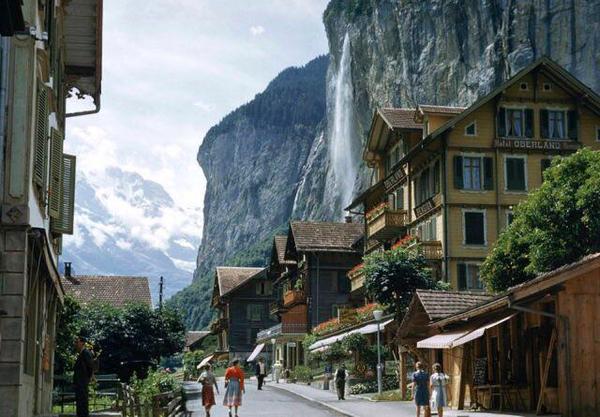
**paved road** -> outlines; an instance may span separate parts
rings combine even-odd
[[[271,388],[267,385],[262,391],[257,391],[256,385],[252,382],[246,384],[247,389],[243,401],[243,405],[239,410],[239,417],[339,417],[340,415],[332,412],[323,407],[292,394]],[[222,395],[218,395],[216,399],[217,405],[212,408],[211,417],[228,417],[227,408],[222,405]],[[204,417],[204,412],[200,413],[195,413],[193,417]]]

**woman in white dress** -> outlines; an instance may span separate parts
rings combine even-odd
[[[437,409],[439,417],[443,417],[443,407],[449,406],[448,405],[447,386],[449,381],[449,377],[443,373],[441,365],[437,363],[433,365],[433,373],[430,378],[431,398],[431,409]]]

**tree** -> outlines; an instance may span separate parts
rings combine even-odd
[[[76,357],[74,347],[74,341],[79,332],[80,328],[77,321],[77,317],[81,308],[77,301],[73,297],[66,295],[64,299],[64,304],[60,307],[58,315],[58,322],[56,338],[56,344],[54,368],[55,375],[61,375],[65,374],[73,369]]]
[[[550,271],[566,264],[574,262],[586,255],[600,251],[600,171],[600,153],[587,149],[583,149],[570,156],[562,158],[555,158],[550,168],[544,171],[544,183],[516,208],[513,222],[500,236],[490,254],[483,264],[481,270],[481,276],[489,291],[503,291],[509,287],[534,278],[537,274]]]
[[[436,288],[436,284],[431,277],[431,272],[423,255],[419,252],[418,247],[410,248],[399,247],[383,252],[374,252],[368,255],[364,259],[365,287],[367,294],[378,303],[386,306],[387,312],[400,316],[407,308],[414,293],[418,289],[431,289]]]

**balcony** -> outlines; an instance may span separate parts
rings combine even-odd
[[[283,306],[287,308],[300,304],[306,304],[306,297],[304,291],[300,290],[293,290],[289,290],[284,293],[283,302]]]
[[[443,254],[442,243],[439,241],[420,241],[420,249],[425,259],[430,260],[440,260],[443,258]]]
[[[385,205],[384,206],[376,209],[372,212],[367,214],[367,235],[369,239],[384,240],[393,238],[399,236],[406,226],[407,218],[407,212],[404,210],[393,210]]]
[[[270,303],[269,308],[270,314],[273,315],[277,315],[282,313],[286,311],[287,310],[280,301],[277,301]]]
[[[364,264],[359,264],[352,269],[348,273],[348,277],[350,281],[351,287],[351,293],[360,289],[364,286],[365,279],[364,268],[363,270]]]
[[[227,318],[221,318],[214,320],[210,325],[210,329],[211,333],[215,334],[227,329],[228,327],[228,322]]]

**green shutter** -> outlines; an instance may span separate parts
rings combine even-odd
[[[62,195],[59,215],[52,225],[52,231],[56,233],[72,234],[73,232],[75,186],[76,162],[75,156],[64,154],[62,162]]]
[[[51,135],[50,158],[50,173],[48,193],[49,193],[49,213],[51,217],[55,219],[59,218],[60,212],[60,207],[62,200],[62,173],[63,151],[63,139],[62,134],[58,131],[52,128]]]
[[[466,268],[466,264],[458,264],[458,283],[457,281],[458,286],[458,290],[465,290],[467,286],[467,280],[466,273],[467,275]]]
[[[454,156],[454,176],[455,188],[459,189],[463,189],[464,188],[463,177],[463,157],[461,156]]]
[[[501,107],[498,110],[496,122],[497,122],[497,133],[498,137],[506,137],[506,113],[505,108]]]
[[[526,109],[524,110],[525,116],[525,137],[529,138],[533,138],[533,130],[534,124],[533,109]]]
[[[489,157],[485,157],[483,160],[484,164],[484,189],[487,190],[492,190],[494,189],[493,178],[494,178],[493,173],[493,158]]]
[[[549,135],[548,116],[548,110],[544,109],[540,110],[540,128],[541,138],[543,139],[547,139]]]
[[[569,139],[577,141],[578,137],[578,116],[577,111],[573,110],[569,111],[568,112],[568,135]]]
[[[41,195],[44,199],[47,176],[48,133],[48,117],[49,113],[48,98],[48,92],[45,86],[39,84],[37,92],[36,113],[36,120],[33,157],[33,182],[39,186],[42,190]]]

